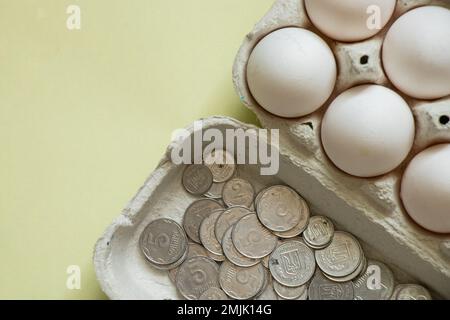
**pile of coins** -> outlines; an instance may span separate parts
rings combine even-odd
[[[147,261],[156,268],[166,270],[179,292],[185,299],[196,300],[254,299],[259,300],[343,300],[432,299],[425,287],[413,284],[395,285],[394,275],[384,263],[367,259],[358,240],[349,233],[335,230],[333,222],[324,216],[311,216],[307,202],[290,187],[282,185],[269,186],[256,194],[251,183],[239,177],[232,157],[226,150],[213,154],[215,162],[187,166],[183,173],[182,183],[186,191],[201,198],[193,202],[185,212],[182,226],[172,220],[160,219],[152,221],[144,230],[140,238],[140,247]]]

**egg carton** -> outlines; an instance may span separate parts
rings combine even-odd
[[[106,230],[96,243],[94,253],[94,264],[97,277],[102,289],[110,299],[137,299],[166,300],[183,299],[178,293],[175,286],[168,277],[167,271],[158,270],[150,265],[142,254],[139,245],[139,238],[145,227],[152,221],[162,217],[171,219],[181,224],[185,210],[192,202],[198,198],[186,192],[180,180],[186,165],[176,165],[171,160],[171,154],[173,149],[178,146],[176,137],[168,147],[166,152],[159,164],[127,206]],[[355,211],[324,186],[307,172],[300,170],[297,162],[293,161],[290,155],[282,154],[280,158],[280,170],[276,176],[266,176],[260,175],[260,165],[238,165],[237,170],[237,175],[251,182],[257,193],[267,186],[278,184],[288,184],[300,192],[311,188],[315,191],[308,195],[312,214],[328,214],[320,209],[324,204],[336,206],[338,211],[343,210]],[[246,131],[256,127],[225,117],[210,117],[202,121],[203,130],[214,128],[220,130],[224,135],[226,129],[242,129],[259,139],[259,130]],[[365,255],[369,258],[385,262],[391,267],[396,279],[402,283],[415,283],[419,282],[393,263],[379,250],[369,243],[361,241]],[[354,231],[353,227],[346,230],[337,220],[336,226],[338,230]],[[195,135],[194,126],[187,127],[191,137]],[[364,226],[363,219],[355,214],[355,219],[362,221],[357,225]],[[432,292],[435,297],[440,297],[439,293]],[[336,217],[332,214],[327,215],[331,217]],[[365,230],[369,232],[370,226]]]
[[[410,98],[397,90],[389,81],[383,69],[380,56],[383,39],[391,24],[400,16],[407,11],[423,5],[438,5],[450,8],[450,0],[398,0],[393,18],[377,35],[367,40],[354,43],[345,43],[334,41],[321,34],[312,24],[308,17],[302,0],[277,0],[267,14],[256,24],[251,32],[247,34],[235,60],[233,71],[233,80],[236,91],[244,105],[254,112],[264,128],[275,128],[280,130],[280,152],[295,168],[292,174],[287,176],[282,174],[283,180],[295,188],[320,212],[330,217],[357,236],[381,252],[388,260],[437,292],[443,297],[450,298],[450,235],[435,234],[422,229],[410,219],[401,202],[399,194],[401,178],[406,166],[416,154],[433,144],[450,141],[450,125],[441,123],[440,118],[444,115],[450,115],[450,96],[431,101],[422,101]],[[374,178],[359,178],[348,175],[335,167],[327,157],[321,144],[320,135],[321,120],[329,104],[342,92],[356,85],[370,83],[386,86],[399,93],[411,107],[416,121],[416,136],[412,150],[403,164],[390,173]],[[269,113],[259,106],[251,94],[246,81],[246,65],[252,50],[261,39],[270,33],[285,27],[301,27],[319,34],[328,44],[335,55],[338,67],[338,76],[334,92],[326,104],[313,114],[301,118],[291,119],[281,118]]]

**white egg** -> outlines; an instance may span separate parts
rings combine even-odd
[[[387,76],[396,87],[406,94],[419,99],[434,99],[443,97],[450,94],[450,10],[435,6],[425,6],[413,10],[400,17],[390,28],[384,41],[382,56],[384,66]]]
[[[396,4],[396,0],[306,0],[305,4],[308,15],[313,24],[324,34],[333,39],[346,42],[363,40],[371,37],[378,33],[387,23],[393,14]]]
[[[247,67],[247,80],[249,88],[254,98],[264,109],[273,114],[283,117],[291,118],[303,116],[311,113],[318,109],[327,101],[334,89],[337,71],[336,63],[333,53],[325,41],[311,31],[299,28],[285,28],[273,32],[262,39],[256,46],[250,56]]]
[[[395,92],[382,86],[374,85],[362,85],[348,90],[337,97],[329,107],[324,116],[322,123],[321,139],[326,153],[332,162],[339,168],[349,174],[360,177],[372,177],[388,173],[400,165],[409,153],[413,143],[415,132],[414,118],[408,104]]]
[[[414,158],[409,164],[403,176],[401,187],[401,198],[406,209],[411,218],[424,228],[431,231],[439,233],[450,233],[450,144],[441,144],[429,148],[418,154]]]

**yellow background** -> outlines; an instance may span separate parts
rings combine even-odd
[[[269,8],[274,0],[19,0],[0,0],[0,298],[84,299],[105,298],[95,278],[92,261],[93,246],[96,240],[134,194],[157,164],[169,141],[172,130],[188,125],[197,118],[218,114],[228,115],[247,122],[255,122],[253,115],[243,107],[234,93],[231,78],[231,69],[234,57],[244,36]],[[70,291],[66,287],[66,268],[70,265],[80,265],[82,273],[82,289]],[[66,7],[75,3],[81,7],[81,30],[69,31],[66,27]]]

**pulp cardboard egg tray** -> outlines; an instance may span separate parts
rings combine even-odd
[[[265,186],[281,183],[287,184],[297,190],[309,203],[313,213],[326,215],[335,221],[339,229],[349,231],[361,240],[367,256],[386,262],[393,270],[397,280],[404,282],[418,282],[428,287],[436,297],[450,298],[450,236],[428,232],[413,222],[403,208],[399,195],[401,177],[405,167],[416,154],[435,143],[450,142],[450,124],[442,124],[439,119],[444,115],[450,115],[450,96],[435,101],[419,101],[404,95],[391,85],[383,70],[380,55],[383,39],[390,25],[404,12],[423,5],[442,5],[450,8],[450,0],[399,0],[393,17],[388,25],[377,35],[367,40],[355,43],[342,43],[330,40],[315,29],[308,19],[302,0],[277,0],[270,10],[246,37],[237,55],[233,70],[233,82],[242,102],[257,115],[263,127],[280,129],[280,170],[276,176],[260,176],[258,165],[239,166],[239,175],[251,181],[257,192]],[[416,139],[411,153],[401,166],[386,175],[370,179],[353,177],[337,169],[326,156],[320,142],[320,129],[321,119],[329,103],[344,90],[363,83],[371,83],[383,85],[397,91],[412,108],[416,123]],[[156,169],[121,214],[107,229],[96,245],[94,256],[95,269],[103,291],[112,299],[181,299],[165,271],[156,270],[148,264],[139,249],[139,236],[149,222],[160,217],[169,217],[180,223],[186,209],[196,198],[188,194],[183,188],[180,181],[184,166],[172,163],[169,155],[174,146],[172,143]],[[334,52],[338,66],[338,75],[335,91],[326,104],[316,112],[303,118],[285,119],[270,114],[258,105],[251,95],[246,82],[246,65],[252,49],[266,35],[280,28],[293,26],[305,28],[316,32],[327,42]],[[228,128],[249,129],[253,127],[226,117],[204,118],[203,129],[214,128],[224,131]],[[194,135],[194,127],[189,127],[189,131]]]

